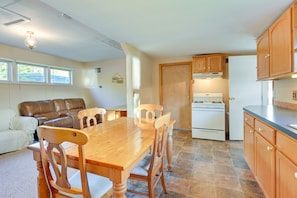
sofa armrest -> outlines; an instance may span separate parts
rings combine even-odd
[[[38,122],[34,117],[20,116],[14,116],[16,117],[12,117],[10,121],[10,129],[15,130],[22,130],[26,132],[27,133],[31,133],[33,134],[37,128]]]

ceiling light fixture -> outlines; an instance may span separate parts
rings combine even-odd
[[[26,39],[25,40],[25,44],[28,48],[32,49],[36,47],[37,41],[35,37],[34,36],[34,32],[30,31],[27,31]]]

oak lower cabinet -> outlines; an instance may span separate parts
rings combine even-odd
[[[281,153],[282,152],[277,151],[276,154],[276,188],[277,198],[283,198],[296,197],[297,195],[297,165],[296,165]]]
[[[277,141],[276,146],[277,144],[276,161],[276,197],[278,198],[282,198],[297,197],[297,157],[296,153],[297,147],[297,141],[279,131],[277,133]]]
[[[247,162],[266,198],[293,198],[297,197],[297,139],[293,138],[285,133],[275,128],[254,116],[244,111],[244,155]]]
[[[247,113],[244,113],[244,156],[247,163],[252,171],[253,173],[254,171],[254,157],[255,159],[254,152],[254,117],[253,117]]]
[[[260,134],[256,132],[255,137],[255,171],[254,173],[257,180],[266,198],[274,198],[275,196],[275,149],[273,145],[263,138]]]

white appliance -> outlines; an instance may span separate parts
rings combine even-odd
[[[225,141],[225,105],[223,102],[223,93],[194,93],[193,97],[192,108],[192,138],[208,139],[213,140]]]

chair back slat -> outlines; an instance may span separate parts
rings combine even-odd
[[[98,120],[101,119],[101,122],[103,122],[105,121],[106,109],[102,108],[96,108],[98,107],[94,108],[84,109],[78,112],[78,116],[77,114],[80,124],[80,129],[81,129],[92,126],[93,125],[99,124]]]
[[[162,116],[163,111],[163,107],[162,105],[154,104],[140,104],[137,108],[137,117],[139,118],[143,117],[147,119],[156,119],[158,117]]]

